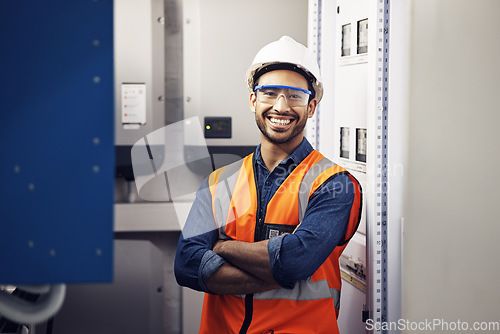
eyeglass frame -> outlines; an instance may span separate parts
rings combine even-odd
[[[274,88],[291,89],[298,90],[303,92],[311,96],[312,94],[312,92],[306,89],[290,86],[280,85],[259,85],[254,88],[254,92],[263,88]],[[277,102],[282,95],[288,105],[288,100],[287,100],[285,95],[283,94],[281,94],[277,96],[275,101]],[[301,107],[308,105],[307,104],[307,102],[306,104]]]

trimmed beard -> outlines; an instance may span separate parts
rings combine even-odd
[[[258,116],[256,112],[255,117],[257,125],[262,134],[273,144],[283,144],[289,142],[303,132],[307,122],[307,116],[304,117],[303,121],[300,120],[300,118],[295,118],[296,124],[291,133],[287,136],[282,137],[278,138],[272,138],[272,132],[279,132],[281,131],[271,130],[267,128],[265,119],[266,119],[269,112],[267,111]]]

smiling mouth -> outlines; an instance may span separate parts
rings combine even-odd
[[[292,122],[296,120],[296,117],[292,115],[278,115],[272,114],[274,115],[266,115],[264,116],[268,119],[272,126],[282,129],[288,127]]]
[[[278,125],[287,125],[291,123],[292,119],[282,119],[271,117],[268,118],[271,123]]]

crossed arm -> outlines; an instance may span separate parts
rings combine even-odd
[[[353,203],[354,191],[350,183],[342,192],[334,183],[328,193],[337,195],[334,197],[325,195],[311,197],[306,214],[299,228],[292,234],[285,234],[268,240],[256,242],[247,242],[231,240],[220,241],[217,229],[199,228],[199,226],[216,226],[211,211],[211,199],[209,194],[198,194],[179,242],[175,264],[175,272],[177,280],[180,285],[217,294],[247,294],[267,291],[281,287],[292,288],[298,280],[308,279],[326,259],[345,235],[350,210]],[[189,237],[189,229],[196,230],[193,236]]]
[[[249,294],[271,290],[279,287],[272,277],[270,260],[267,245],[268,241],[250,243],[231,240],[225,241],[219,240],[218,231],[211,226],[216,226],[211,209],[211,196],[205,180],[204,185],[199,189],[178,244],[174,268],[177,281],[179,285],[188,287],[195,290],[209,292],[217,294]]]
[[[209,290],[217,294],[245,294],[261,292],[278,288],[280,287],[275,281],[272,274],[267,245],[268,240],[253,243],[230,240],[224,241],[219,239],[213,247],[213,251],[227,261],[211,276],[206,280],[206,285]]]

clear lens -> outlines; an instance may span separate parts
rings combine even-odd
[[[270,105],[274,105],[279,97],[282,96],[285,98],[285,102],[287,103],[289,107],[293,107],[306,106],[308,101],[309,95],[305,92],[298,89],[289,88],[269,87],[262,87],[257,90],[257,98],[259,102],[264,103]]]

